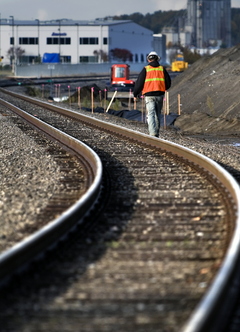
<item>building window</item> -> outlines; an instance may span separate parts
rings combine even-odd
[[[61,44],[70,45],[71,43],[71,38],[62,38],[61,37]],[[62,39],[64,40],[63,42]]]
[[[91,62],[95,63],[98,62],[98,56],[80,56],[79,58],[79,62],[82,63],[87,63]]]
[[[12,36],[10,39],[10,45],[14,45],[14,38]]]
[[[86,56],[80,56],[79,58],[79,62],[82,63],[87,63],[88,61],[88,57]]]
[[[106,45],[108,44],[108,39],[109,38],[105,37],[103,39],[103,44]]]
[[[61,56],[61,62],[64,63],[71,63],[71,56]]]
[[[39,63],[39,58],[35,56],[25,56],[23,55],[18,58],[19,64],[30,64]]]
[[[37,45],[38,43],[38,38],[30,37],[20,37],[19,40],[19,44],[22,45]]]
[[[97,45],[98,43],[98,38],[96,37],[97,38],[93,37],[81,37],[79,40],[80,45]]]
[[[57,44],[66,45],[70,45],[71,43],[71,38],[67,37],[63,37],[65,38],[61,37],[62,38],[57,37],[48,37],[47,40],[47,45],[59,45]]]

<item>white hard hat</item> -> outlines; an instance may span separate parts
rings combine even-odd
[[[153,51],[149,53],[147,57],[147,59],[152,60],[156,59],[157,60],[159,61],[160,59],[159,55],[154,51]]]

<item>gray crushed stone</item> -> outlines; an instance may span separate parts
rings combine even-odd
[[[50,154],[49,154],[31,138],[25,134],[5,116],[0,115],[0,149],[1,153],[0,164],[0,223],[1,227],[0,236],[0,252],[6,249],[5,239],[14,233],[14,241],[24,238],[24,233],[26,226],[30,226],[36,222],[36,216],[47,204],[55,190],[56,184],[61,175],[58,167]]]
[[[4,240],[13,232],[19,234],[19,239],[24,237],[22,233],[26,225],[30,225],[36,223],[36,214],[46,206],[55,189],[58,181],[61,176],[60,171],[53,159],[44,149],[39,146],[4,116],[0,116],[0,147],[1,151],[0,166],[0,180],[1,186],[0,209],[0,221],[1,225],[0,238],[0,253],[4,248]],[[182,135],[180,130],[169,128],[166,130],[161,130],[160,137],[185,146],[209,157],[222,165],[235,176],[236,175],[239,182],[240,162],[240,150],[238,146],[234,146],[234,143],[240,144],[240,137],[233,137],[227,138],[212,136],[191,137]],[[88,112],[78,110],[77,105],[72,105],[71,109],[102,120],[134,130],[148,134],[147,124],[135,121],[131,121],[107,114],[92,114]]]

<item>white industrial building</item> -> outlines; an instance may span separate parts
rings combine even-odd
[[[131,63],[141,63],[146,61],[146,56],[153,48],[153,32],[131,21],[120,21],[109,19],[98,19],[94,21],[77,21],[66,19],[62,19],[47,21],[34,20],[32,21],[23,21],[15,20],[13,16],[6,19],[0,19],[0,56],[3,57],[2,64],[13,63],[14,65],[31,64],[45,61],[44,55],[50,60],[49,54],[60,54],[60,63],[76,64],[83,63],[101,63],[106,61],[115,62],[111,55],[111,50],[116,49],[125,49],[132,53]]]

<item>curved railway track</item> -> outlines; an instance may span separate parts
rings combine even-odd
[[[82,240],[77,244],[81,249],[82,261],[79,267],[71,267],[75,272],[68,272],[73,280],[68,286],[67,294],[62,301],[67,313],[71,318],[65,322],[66,317],[56,314],[62,308],[60,303],[55,303],[53,294],[42,302],[38,302],[41,313],[46,315],[45,306],[56,313],[46,319],[50,327],[57,318],[61,324],[61,331],[74,330],[81,324],[81,331],[179,331],[179,325],[185,331],[207,331],[216,318],[216,305],[224,294],[238,258],[236,254],[239,249],[239,215],[239,187],[229,174],[207,158],[195,152],[172,143],[105,123],[78,113],[32,100],[34,107],[23,97],[26,111],[34,114],[33,120],[40,118],[72,136],[84,142],[95,150],[102,160],[106,179],[103,197],[108,201],[104,210],[98,217],[93,233],[87,236],[87,241]],[[39,331],[44,331],[36,314],[29,324],[38,324]],[[16,99],[13,103],[20,107],[23,102]],[[191,314],[200,300],[200,304],[189,320]],[[6,107],[13,108],[8,103],[1,101]],[[55,115],[51,112],[61,111],[62,115]],[[78,318],[73,318],[75,310],[78,314]],[[72,120],[64,118],[68,114]],[[5,321],[10,317],[5,313]],[[14,94],[10,98],[12,103]],[[58,286],[63,282],[58,281]]]
[[[81,142],[55,128],[48,125],[31,115],[24,113],[19,110],[19,115],[23,117],[26,121],[34,126],[59,143],[77,159],[78,163],[78,169],[80,166],[83,179],[81,180],[80,191],[77,185],[74,189],[77,193],[73,192],[73,197],[69,196],[64,198],[65,202],[61,202],[60,215],[52,223],[50,218],[59,213],[59,203],[51,203],[51,213],[47,210],[47,215],[45,211],[45,217],[49,222],[38,231],[33,234],[28,234],[27,239],[23,239],[22,243],[18,244],[0,255],[0,280],[4,283],[6,278],[14,271],[21,267],[33,257],[40,253],[46,248],[52,245],[63,236],[82,219],[77,216],[84,216],[94,204],[98,197],[100,190],[102,175],[102,165],[100,160],[94,151]],[[64,158],[65,168],[68,161],[69,166],[72,161],[61,155],[60,158]],[[72,181],[72,179],[64,180],[67,181]],[[58,200],[64,200],[59,197]],[[79,199],[78,195],[81,195]]]

